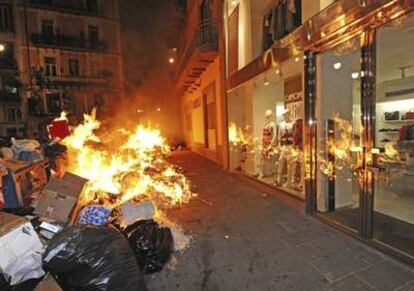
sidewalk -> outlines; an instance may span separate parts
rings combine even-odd
[[[264,194],[222,170],[216,165],[190,152],[174,153],[174,163],[182,166],[194,186],[194,191],[199,194],[200,199],[196,199],[169,214],[174,221],[181,224],[187,233],[191,233],[195,238],[190,248],[183,253],[176,256],[178,262],[174,268],[166,268],[161,272],[147,277],[148,290],[284,290],[394,290],[403,291],[414,290],[414,270],[409,268],[332,228],[287,206],[275,198]]]

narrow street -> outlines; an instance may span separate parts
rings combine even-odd
[[[192,153],[184,151],[174,153],[173,162],[183,167],[200,199],[195,199],[170,213],[174,221],[181,224],[187,233],[191,233],[194,238],[189,249],[183,253],[176,255],[176,263],[171,264],[161,272],[146,277],[149,290],[354,290],[414,290],[414,270],[407,267],[336,230],[284,204],[274,197],[264,194],[224,171],[218,166]]]

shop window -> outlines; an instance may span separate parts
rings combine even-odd
[[[230,15],[228,25],[228,70],[230,76],[233,72],[237,72],[239,63],[238,61],[239,57],[239,6],[237,6]]]
[[[228,107],[230,155],[230,166],[232,170],[237,170],[262,182],[296,196],[303,197],[304,182],[303,133],[303,107],[302,74],[303,63],[300,57],[283,62],[280,68],[270,70],[228,93]]]
[[[414,257],[414,128],[414,37],[413,33],[414,13],[390,22],[377,30],[377,67],[375,135],[375,146],[380,150],[377,167],[378,172],[375,178],[374,203],[374,212],[373,216],[374,224],[373,237],[378,240],[402,251]]]
[[[274,42],[282,38],[290,33],[295,29],[300,26],[302,21],[301,8],[301,0],[290,0],[286,1],[276,1],[276,4],[273,6],[268,8],[267,13],[264,15],[262,25],[262,45],[263,51],[266,50],[272,46]]]
[[[42,20],[41,25],[41,32],[43,36],[53,36],[54,34],[54,24],[53,20]]]
[[[57,59],[53,57],[45,57],[44,62],[44,71],[46,76],[57,76]]]
[[[0,30],[6,31],[11,30],[12,27],[11,22],[11,11],[10,6],[6,5],[0,5]]]
[[[69,72],[70,76],[78,76],[80,75],[79,60],[75,59],[69,59]]]

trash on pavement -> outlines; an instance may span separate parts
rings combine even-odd
[[[63,291],[60,287],[56,281],[53,277],[54,276],[45,276],[45,277],[37,286],[34,290],[35,291]]]
[[[11,286],[24,282],[30,279],[39,278],[45,275],[45,273],[42,268],[42,262],[41,257],[44,250],[43,244],[38,237],[30,222],[21,217],[5,213],[0,213],[0,272]]]
[[[54,220],[64,222],[69,222],[72,211],[77,203],[79,197],[82,193],[87,180],[70,173],[66,173],[62,178],[51,178],[49,182],[44,189],[38,200],[34,201],[32,205],[36,210],[35,211],[39,216],[45,219]]]
[[[156,209],[154,204],[151,200],[147,200],[136,204],[132,202],[128,202],[121,204],[120,208],[121,212],[121,222],[120,220],[121,225],[127,226],[132,224],[137,221],[142,220],[152,219],[156,213]]]
[[[65,229],[54,237],[50,242],[43,256],[44,267],[53,275],[63,290],[117,290],[134,291],[147,290],[137,263],[130,246],[124,236],[118,230],[104,226],[88,226],[72,226]]]
[[[14,158],[21,160],[23,160],[29,162],[38,162],[43,160],[44,158],[43,154],[41,150],[41,146],[40,143],[36,140],[31,140],[27,139],[17,140],[13,138],[11,139],[12,143],[12,147],[11,148],[14,154]]]
[[[85,207],[84,207],[80,213],[79,216],[78,224],[85,225],[85,224],[96,225],[103,225],[107,223],[109,219],[112,212],[112,208],[108,208],[100,205],[90,205]]]
[[[141,270],[144,274],[148,274],[160,271],[167,264],[171,257],[174,247],[174,243],[172,234],[169,228],[160,227],[154,220],[141,220],[127,227],[124,232],[134,252]]]

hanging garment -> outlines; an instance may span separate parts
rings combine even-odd
[[[286,33],[288,33],[292,32],[295,28],[294,18],[296,13],[295,0],[287,0],[286,7],[286,21],[285,26],[286,24]]]
[[[274,40],[278,40],[285,36],[286,34],[286,23],[287,5],[287,1],[285,0],[280,0],[277,7],[276,8],[276,23]]]
[[[272,38],[272,34],[270,32],[272,15],[273,15],[272,11],[266,15],[265,16],[263,20],[263,28],[262,43],[262,47],[263,51],[265,51],[272,46],[273,42]]]

